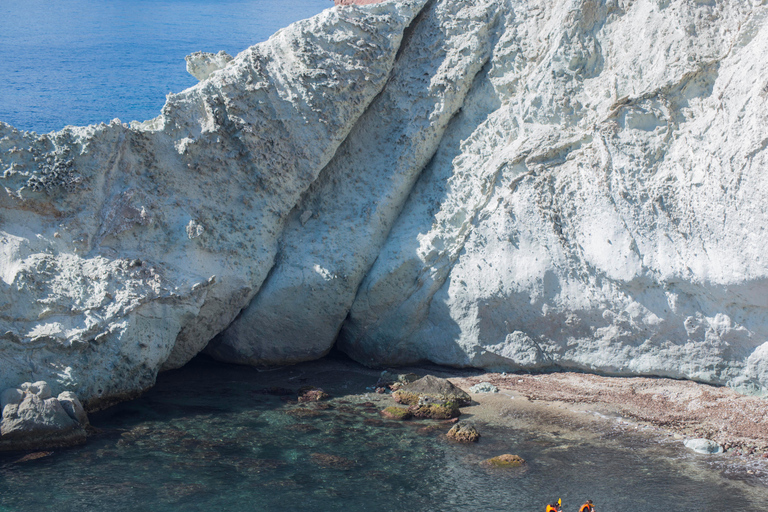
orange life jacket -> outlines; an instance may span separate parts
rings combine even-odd
[[[579,512],[593,512],[594,510],[593,506],[588,503],[585,503],[579,510]]]
[[[555,506],[551,504],[548,504],[546,510],[546,512],[559,512],[559,509]]]

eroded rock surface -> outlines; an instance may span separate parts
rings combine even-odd
[[[272,267],[284,221],[388,80],[404,31],[426,2],[415,0],[366,7],[334,8],[278,32],[270,40],[242,52],[222,70],[188,90],[169,96],[159,118],[141,123],[71,127],[46,135],[22,132],[0,122],[0,361],[0,389],[33,376],[49,381],[54,393],[77,388],[82,398],[93,403],[109,397],[126,396],[151,386],[159,369],[179,367],[196,354],[247,305]]]
[[[186,70],[193,76],[199,80],[205,80],[214,72],[223,68],[234,58],[223,50],[215,54],[207,52],[196,52],[185,57],[186,63]]]
[[[42,136],[0,126],[0,357],[4,364],[0,385],[44,378],[55,392],[77,388],[88,401],[135,392],[151,385],[158,370],[182,365],[202,350],[224,361],[270,365],[318,358],[336,345],[361,362],[383,366],[424,362],[502,370],[568,368],[618,375],[656,375],[699,380],[756,392],[768,389],[768,208],[768,78],[768,6],[761,0],[699,2],[692,0],[480,1],[414,0],[340,6],[279,32],[267,42],[247,50],[193,88],[170,97],[159,118],[147,122],[72,128]]]
[[[88,425],[88,418],[76,395],[71,392],[62,392],[58,398],[51,397],[50,387],[44,380],[33,383],[25,382],[18,388],[7,388],[0,397],[2,416],[0,423],[0,451],[39,449],[75,445],[86,441],[86,433],[84,427]]]

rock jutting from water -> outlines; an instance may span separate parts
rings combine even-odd
[[[85,429],[89,424],[87,415],[76,395],[69,391],[62,392],[56,397],[51,397],[51,387],[44,380],[32,383],[26,381],[18,388],[9,388],[0,393],[0,409],[2,416],[0,423],[0,451],[17,450],[30,450],[69,446],[81,444],[86,441],[87,433]]]
[[[56,393],[74,388],[89,407],[151,387],[159,370],[179,367],[202,350],[222,361],[262,365],[283,364],[318,358],[335,346],[364,364],[390,366],[424,362],[499,370],[566,368],[615,375],[653,375],[690,379],[752,391],[768,389],[768,234],[767,185],[768,151],[768,7],[763,1],[698,2],[578,0],[574,2],[395,0],[370,5],[341,5],[286,28],[229,61],[202,54],[190,59],[207,79],[169,98],[159,117],[142,123],[70,127],[43,136],[0,125],[0,389],[27,380],[45,379]]]

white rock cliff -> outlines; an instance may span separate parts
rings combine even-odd
[[[335,345],[365,364],[390,365],[422,361],[496,369],[574,368],[619,375],[658,375],[692,379],[758,392],[768,389],[768,177],[768,7],[764,1],[637,0],[633,1],[393,0],[376,5],[335,7],[277,33],[270,40],[205,70],[201,84],[169,98],[159,118],[143,123],[99,125],[38,136],[0,124],[0,360],[0,390],[24,381],[47,380],[56,391],[75,390],[88,405],[150,387],[159,369],[179,367],[202,350],[222,360],[255,364],[282,364],[320,357]]]

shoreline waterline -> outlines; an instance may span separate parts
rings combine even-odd
[[[153,503],[153,510],[232,510],[244,500],[259,501],[261,510],[443,510],[507,510],[515,504],[524,510],[537,510],[549,500],[562,495],[568,511],[577,506],[576,501],[591,497],[602,510],[655,510],[676,494],[691,492],[684,503],[705,511],[732,504],[752,510],[766,491],[763,459],[724,455],[702,456],[685,449],[680,441],[661,431],[599,413],[607,410],[588,403],[592,413],[565,402],[529,400],[518,390],[501,385],[500,393],[472,394],[473,405],[462,408],[461,422],[475,426],[481,434],[479,443],[457,444],[445,438],[450,425],[434,420],[389,421],[379,411],[395,403],[391,395],[374,392],[379,372],[338,356],[268,371],[214,362],[202,356],[183,368],[161,374],[155,387],[139,398],[90,415],[97,432],[85,446],[57,451],[33,461],[15,462],[20,457],[2,456],[0,510],[30,510],[50,499],[61,510],[75,510],[75,503],[126,511],[125,502],[141,508],[141,499]],[[468,391],[470,383],[494,379],[494,374],[435,367],[397,369],[444,377]],[[528,462],[521,470],[493,471],[480,464],[484,459],[504,453],[518,454]],[[330,400],[316,403],[297,403],[295,390],[308,385],[321,387],[331,394]],[[551,376],[504,375],[504,379],[524,380]]]

